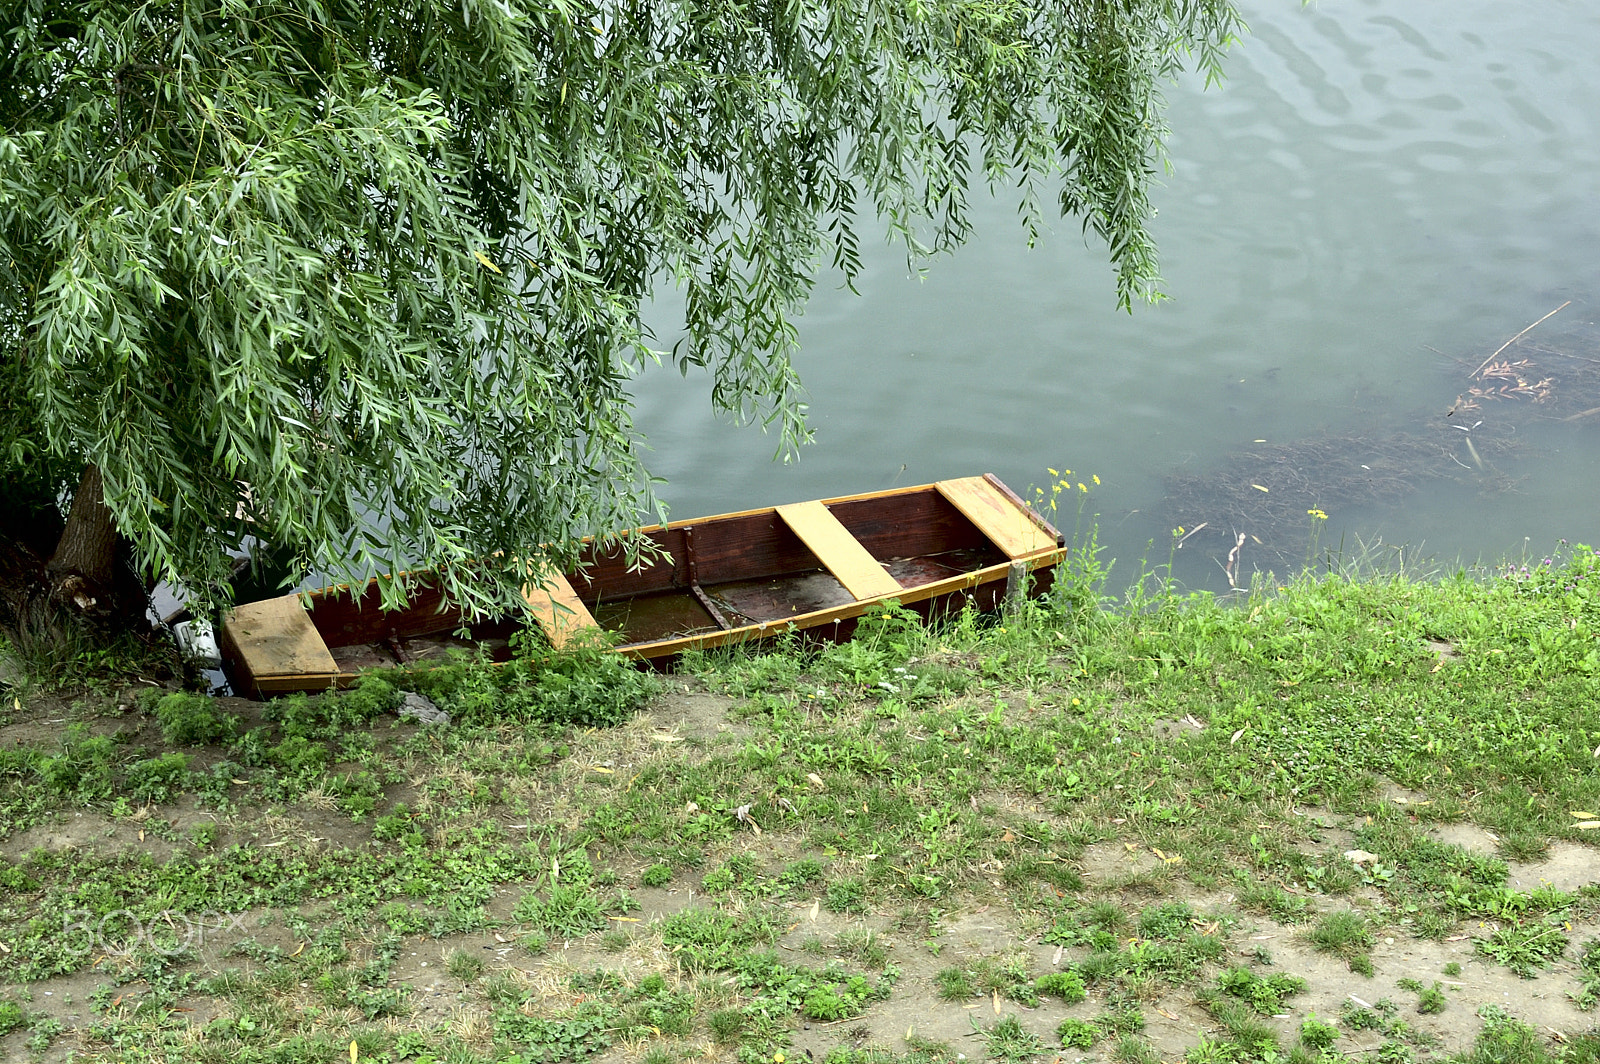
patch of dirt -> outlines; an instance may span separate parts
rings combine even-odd
[[[1498,837],[1485,829],[1466,822],[1430,825],[1425,832],[1429,837],[1439,842],[1458,846],[1475,853],[1491,855],[1496,853],[1499,843]]]
[[[1426,794],[1400,785],[1392,781],[1380,778],[1377,789],[1379,797],[1385,801],[1402,807],[1424,805],[1430,804],[1430,800]]]
[[[1294,843],[1294,849],[1309,856],[1334,851],[1340,853],[1355,847],[1355,832],[1359,824],[1359,818],[1338,814],[1324,807],[1308,806],[1295,809],[1293,814],[1302,818],[1307,837]]]
[[[1180,740],[1188,736],[1198,734],[1204,730],[1204,726],[1191,716],[1176,720],[1158,719],[1151,722],[1152,732],[1159,738],[1167,740]]]
[[[1546,884],[1566,892],[1573,892],[1583,887],[1600,882],[1600,853],[1586,845],[1562,840],[1552,841],[1545,859],[1535,862],[1510,862],[1508,883],[1520,889],[1529,889]]]
[[[1161,860],[1145,848],[1121,842],[1097,842],[1086,847],[1079,861],[1082,876],[1086,884],[1093,887],[1114,887],[1132,875],[1140,875],[1160,871],[1163,866]]]
[[[949,916],[942,922],[942,937],[946,944],[944,948],[953,959],[945,961],[940,967],[947,967],[962,960],[974,959],[1008,951],[1019,945],[1016,934],[1008,925],[1007,914],[984,907],[975,911]]]
[[[640,909],[628,915],[638,919],[642,926],[675,914],[693,906],[695,902],[695,892],[685,884],[681,886],[653,887],[640,886],[630,889],[629,893],[640,905]]]
[[[192,795],[180,799],[162,807],[162,816],[154,816],[148,806],[127,817],[115,818],[94,812],[61,813],[54,820],[27,829],[0,841],[0,855],[19,861],[36,848],[55,853],[72,850],[108,857],[126,853],[145,853],[159,861],[166,861],[178,850],[190,845],[185,835],[196,823],[217,822],[217,813],[198,808]]]
[[[749,727],[730,719],[730,711],[739,701],[726,695],[709,692],[690,682],[674,676],[667,678],[672,690],[654,700],[642,717],[659,730],[688,739],[707,741],[726,735],[741,740],[752,734]]]

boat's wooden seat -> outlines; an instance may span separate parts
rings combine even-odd
[[[899,594],[902,587],[819,500],[776,507],[777,513],[826,568],[857,601]]]
[[[545,575],[542,579],[544,588],[534,584],[524,585],[523,595],[540,627],[554,648],[561,649],[580,631],[599,628],[598,624],[564,576],[557,573]]]
[[[325,676],[330,686],[340,671],[323,638],[311,621],[297,593],[236,606],[228,617],[227,628],[236,634],[235,647],[244,669],[260,691],[271,693],[279,687],[273,681],[275,677]],[[295,685],[291,690],[307,689]]]
[[[936,482],[936,489],[965,516],[998,548],[1012,559],[1024,558],[1037,552],[1057,549],[1056,537],[1043,528],[1021,507],[983,476]]]

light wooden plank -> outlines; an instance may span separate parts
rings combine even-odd
[[[1056,548],[1056,539],[1043,529],[1019,506],[982,477],[978,476],[937,482],[937,490],[963,513],[994,545],[1013,559]]]
[[[232,610],[226,621],[247,671],[259,681],[264,677],[307,674],[337,675],[340,671],[320,634],[313,625],[297,593],[242,605]]]
[[[543,578],[547,586],[543,588],[533,584],[524,586],[523,593],[539,625],[554,648],[561,649],[579,632],[600,627],[562,574],[548,574]]]
[[[820,501],[776,507],[778,514],[836,579],[858,600],[897,595],[902,590],[899,582],[887,572]]]

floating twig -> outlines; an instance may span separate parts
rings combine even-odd
[[[1572,300],[1568,300],[1522,330],[1505,343],[1490,356],[1470,376],[1474,377],[1510,346],[1531,330],[1570,304]]]

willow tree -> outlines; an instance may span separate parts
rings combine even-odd
[[[654,352],[639,307],[663,283],[682,290],[687,320],[669,355],[684,370],[705,369],[716,408],[773,426],[791,446],[804,437],[791,322],[821,268],[856,273],[861,229],[888,227],[916,257],[950,250],[968,234],[968,190],[985,182],[1015,188],[1030,233],[1050,201],[1105,242],[1121,305],[1153,296],[1157,277],[1148,192],[1162,162],[1162,84],[1191,62],[1210,77],[1239,23],[1229,0],[528,0],[97,0],[0,0],[0,625],[18,635],[77,617],[115,626],[136,623],[153,580],[178,580],[200,594],[224,594],[229,549],[251,536],[336,579],[429,567],[470,610],[515,603],[516,559],[562,560],[578,536],[630,524],[649,498],[629,414],[628,378]]]

